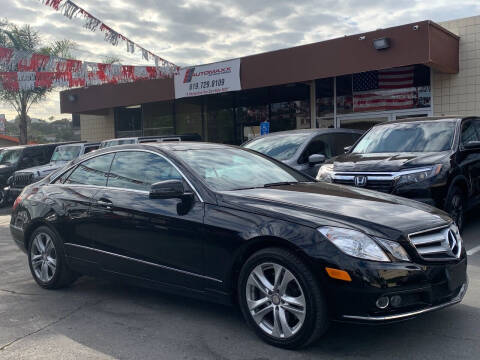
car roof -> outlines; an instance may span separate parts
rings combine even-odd
[[[401,119],[398,120],[385,122],[375,125],[375,127],[385,125],[399,123],[420,122],[450,121],[454,122],[461,121],[461,120],[466,118],[470,118],[471,117],[460,116],[440,116],[436,117],[420,117]]]
[[[217,149],[237,148],[236,146],[232,145],[214,143],[202,142],[186,141],[181,142],[158,142],[151,143],[139,144],[139,146],[144,146],[153,147],[165,150],[174,151],[196,150]]]
[[[309,128],[307,129],[299,129],[273,132],[263,136],[262,137],[278,136],[282,135],[297,134],[305,133],[306,134],[312,134],[337,133],[354,133],[363,134],[364,131],[360,130],[344,128]],[[255,139],[260,137],[256,137]]]

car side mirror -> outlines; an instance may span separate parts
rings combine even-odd
[[[152,184],[150,191],[149,197],[153,199],[162,199],[181,198],[186,195],[184,185],[182,180],[166,180]]]
[[[326,159],[325,155],[321,154],[313,154],[308,157],[308,161],[310,165],[314,165],[318,164],[323,163]]]
[[[348,146],[344,147],[344,152],[346,153],[350,152],[350,151],[352,148],[352,146]]]
[[[463,145],[464,149],[470,150],[471,149],[480,149],[480,141],[469,141]]]

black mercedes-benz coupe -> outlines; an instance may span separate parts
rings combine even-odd
[[[16,243],[27,253],[33,278],[43,288],[54,289],[69,285],[81,274],[100,275],[122,279],[162,290],[229,304],[238,304],[248,324],[268,343],[287,348],[295,348],[312,342],[325,332],[330,320],[376,323],[382,323],[410,318],[461,302],[467,288],[466,256],[458,230],[447,213],[417,202],[364,189],[317,182],[278,161],[247,149],[217,144],[183,142],[120,146],[101,150],[76,160],[61,171],[25,188],[14,204],[10,229]]]

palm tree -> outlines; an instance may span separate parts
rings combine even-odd
[[[65,58],[72,58],[71,51],[75,49],[76,44],[69,40],[54,41],[53,43],[47,44],[42,43],[39,33],[28,25],[20,26],[9,23],[6,19],[0,22],[0,46],[38,53]],[[23,90],[13,91],[4,89],[0,86],[0,100],[12,106],[16,111],[19,117],[19,139],[21,144],[26,144],[28,140],[27,124],[28,112],[31,106],[45,100],[46,96],[52,89],[36,88],[32,90]]]

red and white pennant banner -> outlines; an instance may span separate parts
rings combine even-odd
[[[46,89],[57,87],[66,88],[92,86],[93,85],[126,83],[141,80],[168,78],[172,77],[169,67],[165,68],[153,66],[136,66],[98,63],[59,58],[46,55],[29,53],[13,49],[0,47],[0,88],[12,91],[25,90],[32,90],[37,88]]]
[[[143,59],[145,60],[154,59],[156,67],[168,68],[172,75],[179,70],[179,67],[172,63],[147,50],[113,29],[84,9],[72,1],[70,0],[39,0],[44,4],[58,11],[61,11],[67,18],[72,19],[78,16],[83,17],[85,21],[84,26],[87,29],[94,31],[98,29],[105,34],[105,40],[115,46],[117,46],[121,40],[126,44],[127,52],[134,53],[137,48]]]

